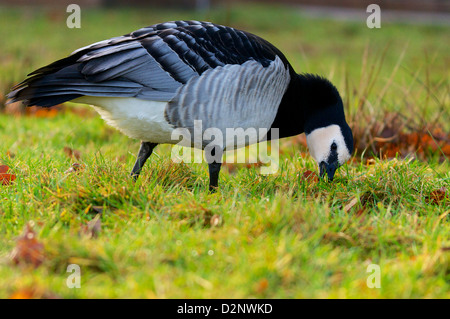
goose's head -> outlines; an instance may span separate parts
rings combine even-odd
[[[327,174],[329,180],[332,181],[336,170],[348,160],[349,160],[353,151],[353,139],[351,130],[345,122],[344,124],[333,124],[323,127],[316,128],[306,135],[308,147],[310,151],[311,156],[315,159],[319,166],[321,178],[326,174]]]
[[[345,119],[343,104],[339,93],[335,87],[327,80],[317,76],[309,75],[300,75],[303,77],[303,92],[307,97],[305,116],[305,131],[308,147],[311,155],[318,164],[321,178],[326,174],[331,182],[332,181],[336,170],[348,160],[349,160],[353,152],[353,137],[352,132]]]

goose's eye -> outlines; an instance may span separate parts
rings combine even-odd
[[[333,142],[331,146],[331,150],[337,150],[337,147],[336,143]]]

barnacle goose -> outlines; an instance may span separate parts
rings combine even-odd
[[[126,35],[99,42],[76,50],[71,55],[32,72],[25,80],[14,87],[8,96],[9,102],[22,101],[28,106],[34,105],[48,107],[71,100],[92,105],[106,122],[130,137],[141,140],[141,146],[131,174],[134,178],[138,177],[144,164],[157,144],[180,142],[172,138],[173,130],[181,128],[193,132],[196,121],[202,120],[202,130],[215,127],[225,134],[226,128],[264,128],[269,130],[266,136],[247,139],[239,145],[229,145],[227,141],[212,146],[208,160],[211,190],[217,188],[222,154],[227,147],[238,147],[266,139],[289,137],[305,132],[310,153],[319,165],[321,177],[327,174],[332,181],[336,169],[350,158],[353,148],[352,132],[345,119],[342,100],[336,88],[327,80],[316,75],[296,73],[284,55],[274,46],[258,36],[229,27],[206,22],[192,21],[172,21],[143,28]],[[191,141],[191,146],[205,148],[211,142],[205,138],[199,144]],[[278,136],[272,137],[270,128],[279,128]]]

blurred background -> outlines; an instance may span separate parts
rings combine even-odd
[[[275,1],[265,0],[80,0],[76,1],[68,0],[61,0],[56,2],[51,0],[2,0],[0,3],[8,5],[16,5],[59,6],[66,6],[72,3],[75,3],[81,6],[89,6],[93,7],[106,6],[148,6],[171,7],[179,7],[191,9],[194,8],[203,8],[213,5],[222,5],[226,3],[253,3],[257,2],[262,3],[273,3],[293,5],[305,5],[322,6],[338,8],[365,8],[370,4],[375,3],[386,9],[412,11],[410,10],[437,12],[444,11],[449,9],[449,4],[447,0],[428,0],[424,1],[416,0],[383,0],[379,1],[367,0],[279,0]]]
[[[65,56],[80,47],[105,39],[124,34],[148,25],[171,20],[186,19],[206,20],[243,29],[267,39],[283,51],[297,72],[317,73],[330,79],[337,87],[343,97],[349,122],[354,132],[358,159],[404,157],[413,156],[425,160],[442,162],[450,158],[449,78],[450,0],[385,0],[375,2],[381,7],[381,29],[367,28],[367,7],[374,0],[322,0],[232,1],[210,0],[77,0],[0,0],[0,112],[16,118],[22,116],[64,116],[64,112],[76,112],[76,107],[59,106],[50,110],[25,109],[20,105],[5,105],[5,96],[13,85],[22,80],[31,71]],[[66,6],[74,2],[81,7],[81,29],[68,29]],[[303,135],[282,141],[285,149],[305,147],[306,143]]]

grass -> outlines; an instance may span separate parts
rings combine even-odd
[[[0,187],[0,298],[17,295],[37,297],[93,298],[220,298],[449,298],[450,202],[448,196],[433,201],[433,192],[444,187],[449,190],[450,167],[448,159],[440,162],[435,158],[422,162],[411,158],[367,161],[358,153],[354,161],[340,169],[333,183],[303,179],[304,170],[316,170],[315,164],[295,138],[282,140],[280,170],[275,175],[261,176],[256,167],[226,167],[222,170],[219,194],[207,193],[207,164],[175,164],[171,162],[169,146],[158,147],[136,184],[128,178],[139,144],[109,127],[92,111],[84,107],[71,105],[51,118],[0,113],[0,162],[9,166],[18,179],[11,185]],[[8,8],[0,10],[0,92],[7,93],[11,85],[36,68],[63,56],[82,46],[157,22],[182,18],[210,20],[239,27],[261,35],[281,48],[297,70],[322,74],[332,79],[342,92],[351,124],[381,122],[385,112],[399,112],[412,123],[438,123],[448,132],[448,87],[448,27],[393,24],[383,24],[380,30],[368,30],[363,22],[338,22],[311,19],[291,9],[253,5],[214,10],[206,14],[157,10],[84,10],[81,30],[65,29],[65,12],[37,10],[29,11]],[[44,246],[45,261],[39,267],[13,266],[9,256],[28,221],[33,221],[37,238]],[[66,286],[67,266],[73,263],[81,265],[81,289],[70,289]],[[381,288],[368,288],[367,283],[369,264],[379,264],[381,271]],[[101,211],[101,229],[95,238],[83,234],[85,226]],[[64,147],[78,150],[82,158],[67,157]],[[80,171],[66,172],[74,161],[82,164]]]

